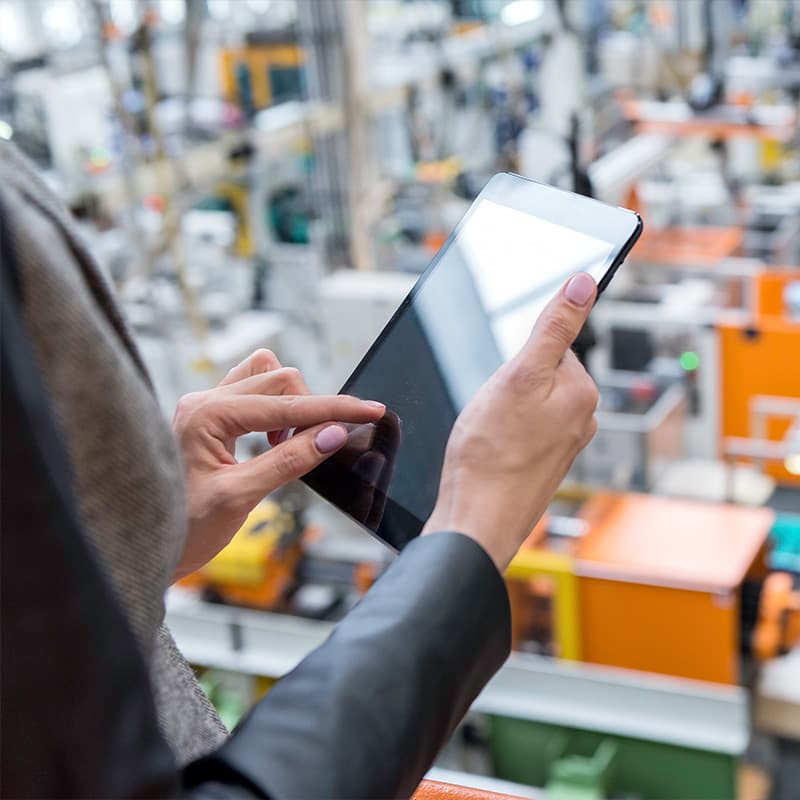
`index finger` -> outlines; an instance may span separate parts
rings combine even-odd
[[[558,293],[548,304],[536,322],[530,337],[523,349],[536,358],[537,364],[545,368],[555,369],[575,340],[584,324],[592,308],[597,292],[597,286],[592,276],[586,273],[577,273],[570,278]]]
[[[344,395],[314,396],[301,396],[228,395],[219,399],[215,409],[215,418],[228,435],[240,435],[251,432],[267,432],[289,428],[307,427],[326,422],[344,422],[361,423],[375,421],[384,415],[385,407],[381,404]]]

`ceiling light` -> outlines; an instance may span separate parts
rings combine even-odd
[[[57,47],[71,47],[77,45],[83,37],[84,32],[82,20],[74,0],[56,0],[45,6],[42,15],[42,23],[48,37]]]
[[[164,23],[171,25],[178,25],[182,23],[185,17],[185,7],[184,0],[161,0],[158,8],[159,14]]]
[[[506,25],[513,26],[531,22],[541,17],[545,9],[545,4],[544,0],[513,0],[501,9],[500,15],[501,21]]]
[[[9,4],[0,3],[0,48],[14,55],[20,54],[25,52],[28,44],[20,11],[20,7]]]
[[[793,475],[800,475],[800,453],[793,453],[785,457],[784,464],[786,471]]]

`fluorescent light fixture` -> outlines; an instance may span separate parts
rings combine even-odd
[[[17,55],[25,52],[27,44],[23,22],[21,18],[19,6],[0,2],[0,47],[10,53]]]
[[[172,25],[177,25],[182,23],[185,17],[185,7],[184,0],[161,0],[158,7],[159,14],[164,23]]]
[[[4,120],[0,120],[0,139],[10,140],[13,134],[13,129],[10,123],[9,123]]]
[[[54,0],[45,6],[42,15],[42,23],[48,37],[56,46],[69,47],[77,45],[83,37],[84,31],[78,8],[74,0]]]
[[[545,8],[545,0],[513,0],[503,7],[500,13],[500,19],[505,25],[514,26],[534,21],[543,15]]]

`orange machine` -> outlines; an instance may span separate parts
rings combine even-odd
[[[759,659],[764,660],[788,653],[800,639],[800,591],[794,589],[793,577],[790,573],[778,572],[768,576],[765,582],[760,607],[760,619],[754,635],[753,650]]]
[[[718,326],[720,362],[720,432],[722,444],[729,437],[754,438],[765,436],[768,440],[778,442],[784,439],[792,423],[791,417],[778,417],[767,419],[763,431],[753,430],[753,402],[756,397],[786,398],[800,400],[800,321],[791,318],[785,306],[785,288],[789,282],[800,282],[800,269],[766,270],[754,278],[752,318],[744,323],[739,320],[724,322]],[[800,475],[790,473],[780,461],[765,462],[765,471],[782,483],[800,486]]]
[[[724,683],[738,682],[739,626],[739,589],[746,578],[766,574],[766,544],[775,514],[767,509],[692,502],[642,495],[615,496],[601,493],[586,505],[580,514],[589,524],[589,529],[578,545],[576,557],[584,661]]]
[[[789,269],[771,268],[762,271],[754,277],[752,311],[756,318],[771,318],[787,321],[787,313],[785,297],[786,285],[793,282],[800,282],[800,269]]]
[[[772,510],[671,499],[645,495],[600,493],[581,506],[576,521],[584,526],[583,534],[556,541],[543,537],[542,525],[537,526],[527,545],[513,560],[506,575],[512,606],[512,629],[516,646],[543,641],[538,637],[545,631],[546,650],[563,658],[724,683],[737,683],[740,646],[740,589],[745,580],[765,576],[767,541],[775,517]],[[550,631],[543,620],[549,610]]]

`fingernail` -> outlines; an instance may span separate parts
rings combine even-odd
[[[568,300],[575,305],[581,307],[585,306],[593,296],[596,284],[593,278],[588,273],[578,273],[571,278],[566,287],[565,293]]]
[[[366,405],[375,408],[385,411],[385,404],[376,401],[368,400],[364,401]]]
[[[348,435],[346,430],[342,427],[338,425],[332,425],[325,428],[318,433],[315,439],[316,446],[321,453],[330,453],[340,448],[346,441]]]

